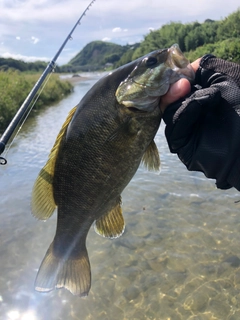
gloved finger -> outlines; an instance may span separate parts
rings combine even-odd
[[[206,71],[209,71],[209,75],[213,73],[217,73],[228,76],[229,77],[240,87],[240,65],[236,63],[231,62],[221,59],[217,58],[210,54],[204,55],[200,62],[200,69],[202,69]],[[205,82],[207,77],[207,72],[205,76],[204,75],[205,81],[202,82]]]
[[[205,88],[197,91],[183,101],[180,101],[169,106],[165,111],[163,118],[166,124],[165,133],[169,146],[171,152],[175,153],[181,148],[188,143],[188,141],[190,138],[199,127],[206,113],[214,108],[218,105],[221,98],[220,91],[216,88]]]
[[[200,65],[196,72],[196,78],[195,76],[196,83],[204,87],[210,87],[213,83],[226,81],[230,79],[233,80],[240,88],[240,65],[217,58],[210,54],[206,54],[208,55],[203,56],[200,62]]]

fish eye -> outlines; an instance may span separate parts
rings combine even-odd
[[[149,57],[146,61],[146,66],[149,67],[153,67],[156,63],[157,65],[157,61],[159,61],[154,57]]]

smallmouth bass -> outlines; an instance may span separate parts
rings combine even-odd
[[[58,216],[56,234],[43,260],[38,272],[35,283],[35,290],[42,292],[47,292],[57,288],[65,288],[75,295],[84,296],[88,294],[91,284],[91,273],[90,264],[86,247],[86,238],[91,225],[95,222],[94,226],[97,233],[105,237],[114,238],[121,236],[124,231],[125,225],[121,207],[121,194],[132,178],[142,161],[149,169],[158,170],[160,165],[160,160],[157,148],[153,140],[160,124],[161,116],[159,105],[160,97],[166,93],[170,85],[183,77],[194,80],[194,72],[178,47],[176,44],[169,49],[157,50],[117,69],[99,80],[86,94],[75,108],[70,112],[57,137],[46,164],[40,172],[33,189],[32,204],[32,211],[34,216],[42,220],[49,219],[57,206]]]

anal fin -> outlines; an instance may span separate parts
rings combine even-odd
[[[122,214],[121,203],[121,198],[120,196],[119,200],[114,208],[110,211],[95,221],[94,230],[95,228],[96,233],[104,237],[111,238],[111,239],[120,237],[123,233],[125,228],[125,224],[124,219]]]
[[[158,150],[154,141],[153,139],[151,143],[150,143],[143,156],[142,159],[143,164],[147,167],[148,170],[156,170],[156,171],[160,170],[160,158]]]

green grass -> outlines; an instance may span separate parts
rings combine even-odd
[[[10,122],[28,95],[39,78],[41,74],[31,74],[23,73],[16,71],[0,71],[0,132],[3,132]],[[58,101],[68,94],[72,92],[73,88],[72,84],[67,81],[62,81],[55,73],[49,79],[36,104],[34,108],[38,109],[44,106],[46,106]]]

